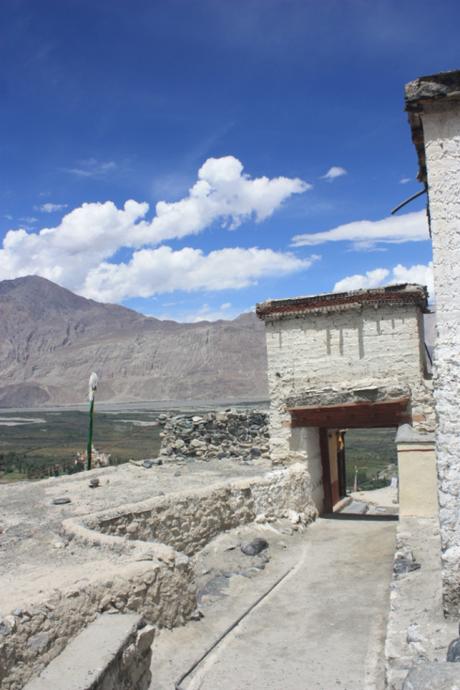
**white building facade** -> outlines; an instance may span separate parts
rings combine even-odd
[[[396,426],[407,422],[423,431],[433,430],[434,424],[430,376],[427,372],[423,331],[423,313],[427,307],[426,289],[416,285],[402,285],[383,288],[270,301],[257,306],[258,316],[265,321],[268,358],[268,372],[270,399],[270,438],[272,459],[275,464],[305,460],[309,466],[318,511],[329,510],[341,492],[334,486],[339,480],[336,466],[331,461],[326,477],[324,456],[328,445],[330,457],[336,455],[339,428],[375,426]],[[321,429],[329,433],[321,436]]]
[[[419,180],[427,186],[429,203],[428,209],[433,247],[433,265],[436,306],[437,335],[434,358],[434,394],[437,419],[436,446],[445,607],[447,612],[458,614],[460,610],[460,70],[421,78],[406,85],[406,106],[419,159]]]

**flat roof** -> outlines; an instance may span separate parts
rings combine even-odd
[[[460,101],[460,70],[452,70],[418,78],[405,85],[405,110],[409,113],[408,118],[412,133],[412,137],[417,153],[419,164],[419,171],[417,177],[423,184],[427,185],[427,177],[424,135],[421,115],[427,105],[432,106],[435,102]]]
[[[283,318],[297,318],[310,313],[324,313],[345,311],[351,309],[360,309],[364,306],[398,306],[414,305],[427,312],[428,295],[426,286],[406,283],[378,288],[345,292],[325,293],[312,296],[305,296],[265,301],[256,305],[257,316],[263,320],[275,320]]]

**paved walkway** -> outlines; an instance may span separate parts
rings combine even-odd
[[[306,530],[304,548],[295,570],[241,622],[181,686],[187,690],[371,690],[383,689],[383,648],[389,600],[389,593],[396,523],[366,520],[322,519]]]

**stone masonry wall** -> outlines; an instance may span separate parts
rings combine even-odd
[[[191,459],[200,460],[235,458],[239,458],[244,461],[251,461],[258,457],[268,457],[268,413],[260,410],[228,410],[217,412],[212,412],[202,415],[160,415],[159,422],[164,426],[161,433],[162,443],[160,452],[164,459],[185,460]]]
[[[76,690],[148,690],[151,683],[151,648],[155,631],[153,626],[143,625],[142,617],[134,614],[115,615],[103,614],[90,624],[66,647],[64,651],[49,664],[39,676],[34,678],[25,686],[24,690],[47,690],[62,688],[66,680]]]
[[[302,400],[312,399],[317,391],[317,404],[334,404],[334,396],[344,402],[351,401],[353,390],[384,386],[389,392],[393,388],[397,396],[402,392],[411,396],[414,425],[431,430],[434,425],[432,402],[431,382],[425,378],[421,313],[415,306],[382,306],[369,306],[338,312],[305,315],[300,318],[266,319],[266,333],[268,357],[268,374],[271,403],[270,414],[270,434],[271,454],[273,462],[285,462],[294,450],[291,444],[290,416],[287,410],[289,401],[293,404],[302,404]]]
[[[460,104],[459,101],[445,105],[427,106],[422,116],[424,132],[429,189],[429,198],[434,261],[433,265],[436,306],[437,337],[434,356],[435,401],[437,416],[436,444],[439,485],[440,520],[444,585],[444,605],[449,612],[458,616],[460,609],[460,516],[458,508],[460,497],[460,298]]]
[[[308,523],[316,517],[317,511],[311,497],[312,493],[310,475],[304,465],[298,464],[287,470],[275,470],[261,477],[227,482],[191,492],[181,492],[124,507],[123,511],[117,510],[97,514],[84,521],[91,529],[96,538],[101,539],[99,532],[112,540],[108,542],[111,548],[127,539],[148,544],[158,541],[190,556],[202,548],[219,533],[253,521],[259,516],[274,517],[285,517],[290,509],[302,514],[304,523]]]
[[[4,690],[20,690],[30,677],[36,675],[53,659],[62,652],[72,638],[97,617],[98,613],[109,612],[140,612],[148,622],[167,627],[172,627],[185,623],[196,606],[195,590],[192,586],[193,574],[190,562],[184,557],[180,563],[165,564],[153,561],[146,561],[119,565],[103,577],[92,577],[90,572],[72,587],[56,590],[48,597],[30,602],[24,602],[24,606],[3,617],[0,623],[0,687]]]
[[[61,524],[66,537],[90,548],[105,549],[115,556],[112,569],[102,577],[92,575],[89,568],[74,586],[55,590],[51,595],[28,602],[0,618],[0,685],[3,690],[19,690],[30,677],[38,673],[65,648],[69,641],[102,612],[140,613],[148,623],[170,628],[186,622],[196,606],[193,561],[189,556],[194,554],[220,532],[265,517],[286,517],[291,509],[298,512],[306,525],[316,517],[317,510],[313,502],[310,475],[304,464],[297,464],[287,469],[275,470],[261,476],[225,482],[194,491],[185,491],[85,516],[68,518]]]

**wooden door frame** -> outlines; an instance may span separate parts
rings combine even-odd
[[[330,466],[329,450],[328,433],[328,428],[322,427],[319,430],[319,441],[321,461],[322,471],[322,478],[324,498],[323,501],[323,513],[331,513],[333,508],[332,501],[332,492]]]
[[[385,401],[348,403],[337,405],[314,407],[289,408],[292,428],[305,427],[318,427],[324,498],[323,503],[323,513],[330,513],[333,509],[328,434],[329,429],[398,427],[401,423],[411,423],[410,400],[408,397]]]

